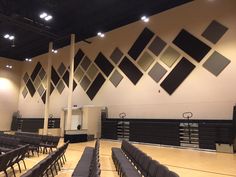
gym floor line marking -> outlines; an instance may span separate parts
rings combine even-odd
[[[196,171],[204,172],[205,173],[209,173],[221,175],[229,176],[236,177],[236,175],[221,173],[215,172],[203,170],[191,168],[184,167],[171,165],[165,164],[167,166],[179,168],[184,169]]]

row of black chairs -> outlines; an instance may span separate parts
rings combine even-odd
[[[96,139],[95,148],[91,147],[87,147],[85,148],[81,157],[76,167],[73,172],[72,177],[100,177],[101,170],[100,169],[99,152],[100,143],[98,139],[97,141]]]
[[[13,150],[19,147],[19,139],[17,139],[13,137],[7,137],[2,135],[4,134],[0,134],[0,154],[5,153],[9,151]]]
[[[58,175],[58,171],[60,171],[66,161],[65,153],[67,148],[69,144],[69,142],[66,142],[66,143],[55,151],[54,151],[51,153],[44,159],[37,164],[31,169],[29,170],[24,174],[20,177],[33,177],[54,176]],[[54,173],[55,171],[55,175]]]
[[[25,145],[25,146],[20,147],[13,150],[12,150],[0,155],[0,172],[4,171],[6,177],[8,177],[7,169],[10,168],[12,169],[14,176],[14,177],[16,176],[15,174],[14,165],[17,164],[20,172],[21,174],[21,169],[20,162],[22,161],[24,165],[25,169],[26,169],[25,161],[24,160],[26,155],[28,151],[29,145]]]
[[[122,149],[113,147],[112,150],[112,158],[119,175],[123,177],[143,177],[141,176],[148,177],[179,177],[176,173],[171,171],[165,166],[154,160],[146,154],[128,142],[124,140],[122,142],[121,148]]]
[[[15,135],[7,134],[0,134],[0,138],[2,137],[7,143],[7,145],[5,145],[6,143],[1,146],[1,141],[0,144],[0,150],[1,152],[1,148],[3,152],[9,150],[10,150],[16,146],[17,145],[22,145],[29,144],[29,150],[33,156],[35,151],[38,155],[39,156],[40,151],[44,153],[49,151],[50,152],[52,152],[54,148],[56,149],[58,145],[60,138],[59,136],[55,136],[41,135],[30,133],[16,132]]]

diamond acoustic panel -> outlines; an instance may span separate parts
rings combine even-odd
[[[42,81],[44,77],[45,77],[46,73],[44,69],[42,67],[39,73],[39,76]]]
[[[69,86],[69,75],[70,75],[68,70],[64,73],[63,78],[63,80],[66,84],[68,88]]]
[[[28,83],[29,77],[29,76],[27,72],[26,72],[24,76],[23,75],[23,79],[26,85],[27,81]]]
[[[101,73],[100,72],[94,81],[89,88],[87,92],[87,94],[92,101],[93,99],[96,95],[104,83],[105,81],[105,79]]]
[[[138,61],[138,65],[145,71],[147,71],[151,64],[153,63],[154,59],[148,52],[144,52],[143,54]]]
[[[211,42],[215,44],[217,43],[226,32],[229,29],[215,20],[211,22],[211,23],[206,29],[203,33],[202,36],[204,37]]]
[[[115,48],[115,49],[112,53],[110,57],[112,61],[116,64],[119,62],[123,55],[123,54],[119,48]]]
[[[61,63],[57,71],[58,71],[58,72],[61,77],[64,73],[66,69],[65,65],[62,63]]]
[[[169,46],[163,53],[160,58],[160,60],[164,63],[169,67],[171,67],[176,61],[180,56],[180,52],[179,54],[176,50]]]
[[[45,105],[46,101],[46,90],[43,95],[41,97],[42,100]]]
[[[138,60],[137,59],[147,45],[154,35],[154,33],[152,31],[147,28],[145,28],[139,36],[133,45],[128,52],[129,56],[131,56],[134,60]]]
[[[23,97],[25,98],[27,96],[28,92],[26,88],[27,87],[25,87],[22,92]]]
[[[31,80],[29,79],[26,85],[29,92],[31,96],[32,97],[33,97],[36,91],[34,86]]]
[[[42,84],[40,84],[39,88],[37,90],[40,96],[42,96],[42,94],[43,94],[45,90]]]
[[[57,89],[60,95],[62,93],[65,87],[65,86],[62,80],[61,79],[57,86]]]
[[[74,58],[74,71],[75,71],[82,60],[84,56],[84,52],[80,49],[79,49]]]
[[[41,82],[40,78],[38,77],[40,76],[37,76],[33,83],[34,83],[34,84],[35,89],[37,89],[39,86]]]
[[[185,58],[182,58],[181,60],[176,66],[164,80],[160,85],[165,91],[171,95],[180,85],[187,77],[193,70],[196,67],[192,63]]]
[[[227,66],[231,61],[219,53],[218,52],[214,52],[209,58],[203,65],[203,67],[216,76],[218,76]]]
[[[32,82],[33,81],[34,81],[40,70],[42,66],[39,62],[38,62],[31,75]]]
[[[91,82],[87,76],[85,75],[80,83],[80,84],[84,91],[86,91]]]
[[[60,79],[60,78],[53,66],[52,65],[51,74],[51,79],[54,85],[56,86]]]
[[[143,74],[129,59],[125,56],[124,58],[119,65],[119,67],[123,73],[127,76],[134,85],[136,85],[138,81],[139,81]]]
[[[96,76],[98,72],[98,69],[97,68],[93,63],[89,68],[87,72],[87,74],[92,81]]]
[[[153,41],[148,48],[151,52],[157,56],[159,56],[159,55],[165,47],[166,46],[166,42],[161,39],[161,38],[157,36]]]
[[[157,62],[149,72],[150,73],[148,73],[151,78],[158,83],[167,72],[167,70]]]
[[[76,82],[80,82],[80,81],[82,78],[84,74],[84,71],[79,67],[78,67],[74,75],[74,78],[78,81]]]
[[[117,87],[123,78],[123,77],[116,69],[111,76],[110,79],[110,80],[115,87]]]
[[[108,77],[112,71],[114,67],[104,55],[100,52],[97,57],[96,56],[95,62],[97,65],[106,76]]]
[[[52,94],[55,88],[51,82],[50,89],[50,96]]]
[[[86,71],[91,63],[91,60],[86,56],[85,56],[81,63],[81,67]]]
[[[211,48],[207,45],[188,32],[187,31],[183,29],[177,36],[174,40],[173,43],[198,62],[200,62],[210,50]]]
[[[77,84],[75,80],[73,80],[73,92],[77,86]]]

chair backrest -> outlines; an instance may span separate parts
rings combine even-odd
[[[158,162],[154,160],[153,159],[150,163],[148,170],[148,177],[156,177],[156,175],[159,165],[160,165],[159,162]]]

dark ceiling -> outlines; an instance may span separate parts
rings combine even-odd
[[[48,41],[54,41],[54,48],[58,48],[69,44],[69,37],[71,33],[75,33],[77,42],[96,35],[99,30],[105,32],[130,23],[139,20],[142,15],[152,15],[191,1],[193,0],[0,0],[0,56],[18,60],[22,60],[48,52]],[[53,16],[53,20],[46,22],[39,18],[40,12],[47,12]],[[13,42],[2,37],[7,33],[13,34],[15,37],[15,47],[11,47]]]

